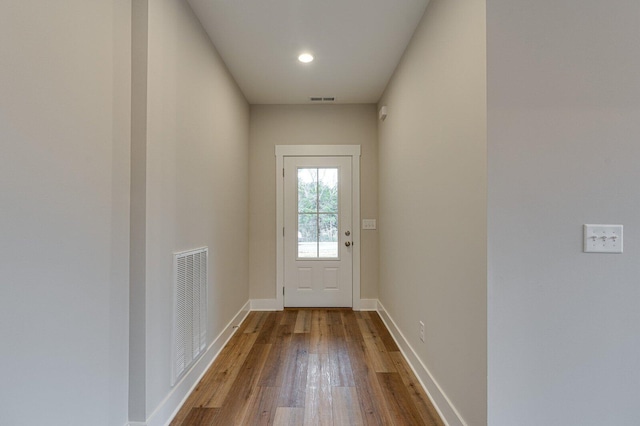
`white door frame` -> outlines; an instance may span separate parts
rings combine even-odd
[[[276,165],[276,238],[277,242],[276,251],[276,292],[277,306],[279,310],[284,310],[284,238],[283,234],[284,226],[284,181],[283,177],[284,163],[284,157],[309,157],[313,156],[332,157],[346,156],[352,158],[352,191],[353,205],[352,212],[353,246],[352,253],[353,257],[352,308],[356,310],[361,310],[360,283],[360,158],[361,152],[360,145],[275,145]]]

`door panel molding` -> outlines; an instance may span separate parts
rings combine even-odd
[[[283,174],[285,157],[309,157],[314,156],[343,157],[351,157],[352,169],[352,187],[353,206],[352,210],[353,272],[352,299],[353,310],[361,310],[360,287],[360,161],[361,150],[360,145],[275,145],[276,167],[275,173],[276,179],[276,298],[278,310],[284,309],[284,299],[283,295],[284,285],[284,238],[283,234],[284,224],[284,183]]]

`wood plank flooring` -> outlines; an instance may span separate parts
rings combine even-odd
[[[376,312],[355,312],[350,309],[286,309],[280,312],[251,312],[198,384],[172,422],[171,426],[228,425],[332,425],[336,426],[367,425],[443,425],[437,413]]]

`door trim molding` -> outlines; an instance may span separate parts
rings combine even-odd
[[[343,156],[352,158],[352,195],[353,201],[352,212],[353,234],[353,259],[352,308],[359,311],[361,307],[360,290],[360,163],[361,149],[360,145],[275,145],[276,167],[275,171],[276,181],[276,297],[278,310],[284,309],[284,299],[283,295],[284,283],[284,239],[282,232],[284,225],[284,182],[282,174],[284,167],[284,157],[294,157],[329,156],[336,157]]]

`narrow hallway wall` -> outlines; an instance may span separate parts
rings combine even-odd
[[[486,95],[485,6],[483,1],[453,0],[432,0],[379,104],[388,106],[388,118],[379,124],[380,198],[380,301],[440,389],[433,384],[430,389],[440,407],[453,406],[444,413],[450,424],[486,425],[486,178]],[[419,339],[420,321],[425,324],[425,342]]]
[[[207,246],[209,250],[208,313],[207,345],[211,344],[249,300],[248,269],[248,150],[249,106],[187,2],[179,0],[148,1],[147,89],[146,98],[146,137],[145,156],[134,157],[146,162],[132,166],[146,168],[144,192],[146,213],[134,227],[145,227],[144,290],[141,294],[142,300],[131,301],[144,309],[144,325],[143,370],[139,372],[145,382],[141,395],[132,395],[134,403],[144,403],[143,409],[131,407],[136,421],[164,422],[184,396],[193,383],[171,387],[171,363],[173,300],[173,253]]]

